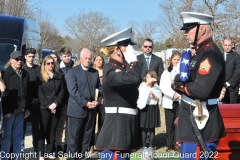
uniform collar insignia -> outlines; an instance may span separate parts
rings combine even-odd
[[[111,57],[108,63],[113,64],[111,65],[122,67],[124,69],[128,68],[127,67],[127,65],[116,60],[112,58]]]
[[[214,42],[213,41],[212,38],[209,38],[207,39],[201,43],[195,46],[196,50],[196,52],[197,52],[210,43]]]

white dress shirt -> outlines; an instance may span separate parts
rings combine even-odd
[[[176,92],[172,89],[171,84],[172,86],[171,82],[170,73],[168,70],[165,70],[161,76],[160,83],[160,85],[159,85],[162,92],[164,94],[162,103],[162,107],[168,109],[172,109],[172,105],[173,101],[179,101],[180,103],[180,94],[178,99],[174,100],[173,97]]]

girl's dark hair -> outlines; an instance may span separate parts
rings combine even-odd
[[[143,80],[143,82],[146,82],[146,77],[148,74],[152,77],[150,78],[153,78],[157,79],[157,73],[153,70],[147,70],[145,73]],[[153,85],[154,87],[154,84],[157,82],[154,82]]]
[[[175,56],[179,55],[177,56],[181,57],[181,53],[179,51],[175,50],[174,51],[173,49],[172,54],[170,58],[169,64],[168,71],[171,71],[173,68],[172,60]]]
[[[51,55],[55,55],[57,58],[57,62],[59,65],[60,61],[59,57],[55,52],[52,52],[48,54]]]

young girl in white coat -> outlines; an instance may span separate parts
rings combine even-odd
[[[147,133],[149,130],[150,134],[150,140],[149,149],[153,150],[153,143],[155,135],[155,129],[156,127],[160,127],[160,117],[159,102],[161,102],[162,98],[162,94],[160,89],[158,85],[156,84],[157,80],[157,76],[156,72],[152,70],[148,70],[146,73],[142,83],[140,84],[139,89],[139,98],[137,102],[138,104],[138,108],[142,109],[141,110],[140,117],[140,126],[142,129],[142,139],[143,149],[147,149],[146,143]]]
[[[172,89],[171,85],[171,76],[170,74],[173,68],[174,67],[178,65],[181,56],[180,52],[174,50],[170,59],[170,64],[169,66],[163,73],[160,80],[160,88],[163,94],[164,94],[163,99],[162,106],[165,110],[165,115],[166,129],[167,147],[168,147],[167,151],[173,150],[176,142],[176,133],[174,122],[175,119],[177,118],[178,114],[179,103],[180,95]]]

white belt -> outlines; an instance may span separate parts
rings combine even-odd
[[[198,117],[199,113],[198,114],[198,109],[197,105],[198,106],[197,102],[190,98],[184,95],[183,96],[183,101],[193,106],[195,106],[195,109],[193,111],[193,116],[197,125],[200,130],[204,128],[209,118],[209,114],[208,110],[206,106],[208,105],[206,104],[211,105],[219,104],[217,102],[217,99],[210,99],[206,101],[200,101],[202,107],[202,111],[203,119],[200,121]]]
[[[207,102],[208,105],[215,105],[219,103],[218,99],[216,98],[212,99],[208,99]]]
[[[202,104],[210,105],[214,105],[218,104],[218,99],[216,98],[212,99],[208,99],[207,101],[201,101]],[[197,106],[197,103],[192,99],[185,95],[184,94],[183,101],[184,101],[189,104],[192,104],[193,106]]]
[[[136,115],[137,111],[137,110],[132,108],[118,107],[105,107],[105,113],[120,113],[127,114]]]

